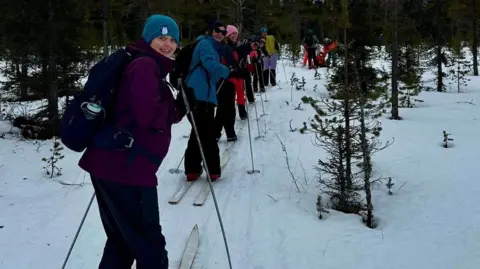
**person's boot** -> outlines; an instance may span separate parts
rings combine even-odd
[[[267,69],[263,71],[264,85],[264,86],[268,86],[269,84],[269,79],[270,77],[269,70]]]
[[[244,105],[240,105],[240,103],[238,106],[239,116],[241,120],[243,120],[247,119],[248,115],[246,109]]]
[[[214,182],[220,178],[222,176],[218,174],[211,174],[210,177],[212,182]]]
[[[197,180],[201,175],[201,173],[189,173],[187,174],[186,175],[186,181],[192,182]]]

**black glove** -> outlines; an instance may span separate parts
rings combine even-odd
[[[244,59],[240,59],[239,63],[239,67],[242,68],[246,67],[245,66],[245,60]]]
[[[242,79],[247,79],[250,75],[250,73],[247,68],[243,68],[239,70],[241,71],[239,72],[241,80]]]
[[[229,70],[231,74],[234,73],[238,73],[239,71],[239,67],[233,66],[232,65],[229,69]]]
[[[197,104],[197,100],[194,91],[194,89],[184,84],[182,88],[180,88],[179,92],[175,101],[175,103],[181,118],[190,112],[194,110]],[[182,90],[185,91],[185,94],[187,98],[188,105],[190,110],[187,110],[187,106],[185,104],[185,99],[184,101]]]
[[[231,67],[230,72],[230,77],[237,78],[242,78],[242,68],[241,68],[237,66],[238,67]]]

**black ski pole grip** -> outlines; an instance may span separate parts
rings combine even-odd
[[[182,79],[183,78],[178,78],[177,81],[184,101],[187,114],[190,112],[190,105],[186,94],[183,86]]]

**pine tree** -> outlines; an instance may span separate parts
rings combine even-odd
[[[414,98],[420,93],[422,89],[421,78],[421,71],[418,54],[421,52],[416,51],[413,45],[407,44],[404,48],[400,53],[399,58],[399,73],[400,89],[399,106],[405,108],[410,108],[414,107],[417,102],[421,102],[421,99]]]
[[[452,53],[451,56],[451,64],[449,72],[451,79],[450,85],[454,85],[458,94],[466,87],[469,80],[466,76],[469,74],[472,67],[471,61],[467,59],[466,54],[468,46],[466,42],[465,42],[467,34],[466,29],[468,29],[468,21],[464,19],[469,12],[469,6],[462,0],[453,0],[449,3],[448,10],[448,15],[452,22],[451,29],[450,49]]]
[[[466,88],[470,80],[467,76],[470,74],[472,65],[471,61],[466,57],[466,51],[467,47],[465,42],[460,41],[456,40],[452,47],[452,64],[449,72],[451,79],[450,85],[453,85],[457,92],[459,93]]]
[[[342,42],[348,45],[341,48],[343,62],[331,71],[327,88],[332,99],[324,99],[317,100],[310,97],[303,97],[303,102],[308,103],[316,110],[316,116],[302,127],[301,133],[314,133],[316,138],[316,145],[321,147],[327,152],[328,156],[325,160],[319,160],[317,170],[328,175],[328,177],[321,177],[320,182],[323,192],[329,196],[333,209],[348,213],[363,214],[366,225],[371,228],[375,227],[371,190],[372,164],[371,155],[385,147],[377,140],[381,130],[381,123],[377,120],[384,108],[384,104],[376,100],[386,92],[387,86],[385,76],[378,76],[379,72],[370,63],[372,56],[372,51],[362,42],[351,41],[347,33],[354,33],[356,29],[349,21],[361,19],[361,15],[350,19],[347,1],[342,1],[342,15],[340,19],[344,37]],[[360,170],[356,169],[352,164],[357,160],[361,161]],[[366,202],[362,202],[362,190],[365,194]]]
[[[57,136],[53,138],[53,143],[52,147],[49,151],[53,154],[50,157],[46,158],[47,157],[42,158],[42,161],[45,162],[45,166],[43,168],[50,177],[51,178],[62,175],[62,168],[59,167],[58,162],[64,158],[64,156],[62,153],[63,149],[64,149],[59,140]]]
[[[311,105],[316,110],[316,115],[307,125],[306,121],[301,131],[303,133],[311,132],[315,133],[316,141],[316,145],[322,147],[328,153],[328,158],[318,161],[319,165],[317,169],[322,173],[326,173],[328,177],[320,177],[319,182],[324,187],[322,191],[330,197],[332,208],[347,213],[359,213],[362,209],[359,192],[362,188],[357,175],[352,172],[352,161],[361,157],[358,155],[359,149],[358,144],[354,143],[354,135],[356,131],[354,126],[352,126],[354,117],[356,113],[354,102],[356,86],[352,82],[352,77],[348,67],[352,65],[349,59],[348,51],[345,46],[343,53],[343,63],[335,68],[333,74],[329,79],[329,83],[328,88],[333,99],[324,99],[316,100],[310,97],[303,97],[302,101]],[[350,26],[348,15],[348,4],[346,0],[342,0],[342,10],[341,25],[344,30],[344,41],[346,41],[347,35],[347,30]],[[326,109],[320,108],[322,104]]]

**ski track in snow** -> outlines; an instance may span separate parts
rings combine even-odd
[[[332,211],[319,221],[315,206],[318,189],[314,166],[324,155],[324,151],[312,145],[313,137],[290,131],[290,119],[293,128],[298,128],[315,113],[306,105],[300,105],[304,110],[295,110],[303,96],[325,97],[325,69],[321,69],[322,80],[314,80],[314,71],[287,65],[285,73],[280,61],[276,75],[280,85],[267,90],[268,102],[264,102],[266,116],[258,118],[263,139],[254,140],[258,134],[254,107],[250,105],[250,120],[255,166],[259,174],[250,175],[245,172],[252,169],[251,164],[247,125],[237,134],[239,138],[222,178],[214,186],[226,231],[234,269],[402,269],[406,268],[439,269],[475,269],[480,263],[480,209],[477,196],[480,191],[477,168],[480,155],[478,140],[480,111],[478,106],[462,102],[480,100],[480,79],[473,77],[467,92],[462,94],[429,92],[420,94],[419,99],[426,100],[416,108],[399,110],[404,121],[391,121],[383,119],[382,141],[396,139],[392,146],[374,155],[374,177],[394,177],[394,196],[388,196],[384,184],[375,186],[373,192],[374,213],[380,226],[373,230],[366,228],[357,216]],[[31,142],[3,139],[0,143],[0,170],[3,176],[0,180],[0,227],[0,265],[1,269],[60,268],[93,190],[86,175],[77,166],[78,154],[65,151],[65,159],[60,162],[64,175],[59,179],[69,183],[86,183],[82,186],[64,186],[43,176],[41,157],[47,156],[51,143],[41,146]],[[168,200],[183,180],[183,174],[171,174],[168,170],[176,167],[184,152],[188,140],[182,137],[190,132],[190,124],[185,120],[173,128],[172,139],[169,153],[158,172],[160,216],[170,258],[170,268],[178,268],[186,242],[193,226],[198,223],[200,234],[200,246],[192,269],[227,269],[228,265],[222,236],[211,194],[202,207],[193,206],[193,202],[204,184],[205,176],[192,187],[177,205],[169,205]],[[87,269],[96,268],[102,253],[105,237],[95,200],[66,268],[73,269]],[[307,82],[306,91],[293,91],[294,101],[290,103],[290,83],[284,77],[290,77],[293,71],[300,80],[304,75]],[[297,179],[302,192],[297,191],[286,166],[285,156],[276,134],[286,146],[291,168]],[[440,146],[443,130],[452,133],[454,148],[445,149]],[[261,99],[257,96],[258,116],[262,114]],[[219,144],[222,151],[227,144],[224,135]],[[9,130],[8,126],[1,122],[1,130]],[[431,79],[431,74],[426,73],[423,80]],[[312,90],[317,83],[317,93]]]

